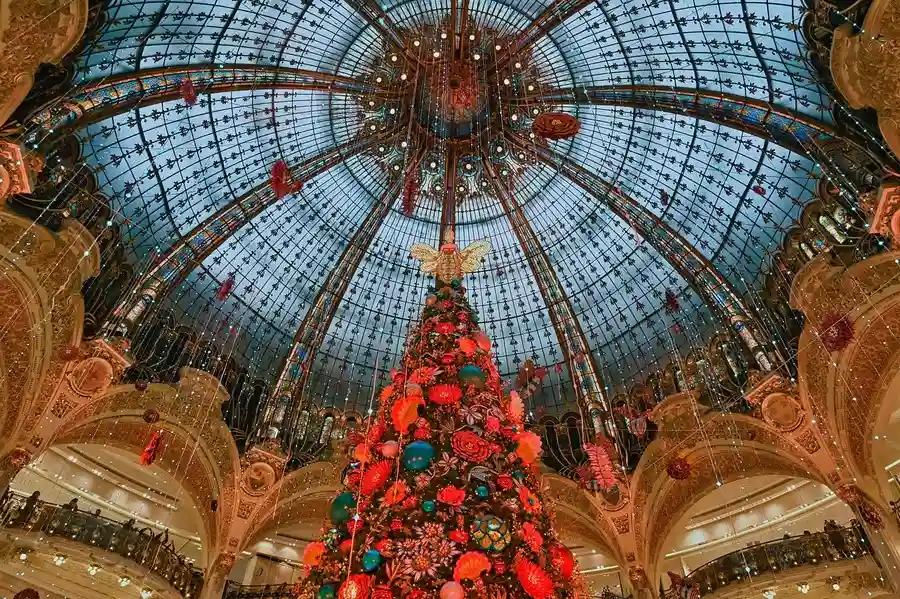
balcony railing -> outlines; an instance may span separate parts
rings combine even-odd
[[[775,574],[793,568],[842,560],[852,560],[871,555],[870,545],[861,528],[856,525],[843,528],[837,527],[823,532],[811,533],[771,541],[723,555],[692,571],[680,585],[671,587],[661,595],[667,599],[683,597],[701,597],[731,584],[739,583],[767,573]]]
[[[226,584],[223,594],[223,599],[293,599],[294,595],[293,590],[293,585],[289,584],[265,585],[245,585],[229,580]]]
[[[54,504],[8,492],[0,501],[0,527],[65,538],[122,556],[142,566],[164,578],[187,599],[199,596],[203,583],[203,577],[185,557],[176,552],[174,545],[160,534],[152,535],[150,529],[137,530],[131,522],[121,523],[65,505]]]

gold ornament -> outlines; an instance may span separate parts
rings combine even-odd
[[[425,244],[414,244],[411,248],[410,252],[413,257],[421,262],[421,271],[425,273],[434,274],[438,280],[448,283],[454,280],[461,279],[463,275],[477,270],[479,263],[491,251],[491,243],[487,240],[476,241],[460,251],[455,243],[454,231],[450,229],[447,235],[448,242],[441,245],[439,251]]]

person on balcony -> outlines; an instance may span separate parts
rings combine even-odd
[[[22,526],[26,524],[31,518],[35,512],[38,504],[40,501],[40,491],[35,491],[27,498],[18,515],[15,521],[17,525]]]

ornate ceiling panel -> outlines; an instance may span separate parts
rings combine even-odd
[[[815,168],[811,159],[706,115],[615,105],[593,105],[576,93],[568,106],[510,102],[513,95],[608,85],[649,85],[662,90],[675,87],[728,93],[785,108],[796,116],[829,122],[829,99],[803,64],[797,24],[801,8],[777,1],[706,4],[683,0],[637,4],[618,0],[594,1],[541,36],[498,79],[484,74],[497,59],[493,42],[513,39],[552,4],[549,0],[470,0],[468,26],[482,55],[474,59],[475,97],[489,96],[483,120],[472,116],[464,142],[438,121],[439,109],[413,110],[403,102],[440,105],[442,92],[466,73],[433,71],[423,75],[393,56],[380,33],[346,2],[314,0],[281,2],[113,0],[110,26],[84,51],[82,79],[93,82],[151,68],[238,64],[316,71],[324,78],[337,74],[383,90],[382,96],[355,97],[342,90],[271,89],[275,70],[244,85],[222,82],[191,107],[181,98],[119,110],[80,132],[87,164],[94,169],[120,220],[125,218],[133,256],[140,264],[150,262],[225,206],[266,187],[277,159],[291,167],[372,132],[399,130],[398,136],[360,152],[348,152],[339,163],[307,180],[302,190],[273,203],[201,258],[164,301],[180,322],[193,324],[261,379],[275,381],[291,341],[334,269],[348,282],[343,297],[324,311],[331,320],[306,384],[314,402],[365,411],[370,401],[375,364],[383,373],[398,362],[408,328],[418,316],[428,283],[408,254],[412,243],[437,244],[453,193],[458,244],[489,238],[495,249],[466,283],[485,330],[493,337],[500,373],[513,377],[529,359],[549,370],[534,408],[561,412],[575,407],[575,395],[547,303],[567,301],[607,386],[620,388],[645,377],[647,368],[698,345],[723,326],[667,257],[628,224],[561,174],[509,145],[502,135],[506,127],[528,135],[534,114],[553,109],[576,116],[582,127],[574,138],[549,145],[632,198],[696,248],[742,294],[753,286],[762,265],[813,192]],[[392,0],[379,4],[409,46],[429,58],[442,42],[428,33],[446,17],[449,0]],[[413,210],[405,212],[403,193],[396,197],[356,268],[343,272],[343,253],[375,204],[399,178],[420,185]],[[523,241],[487,177],[481,151],[489,153],[501,184],[511,192],[533,232],[535,241]],[[533,272],[535,255],[546,256],[566,297],[551,299]],[[676,294],[681,310],[670,314],[662,306],[666,289]],[[450,150],[461,156],[451,177],[446,169]]]

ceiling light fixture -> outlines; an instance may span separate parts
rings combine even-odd
[[[141,599],[150,599],[152,596],[154,591],[151,589],[147,587],[141,589],[140,594]]]
[[[119,577],[118,582],[119,586],[124,588],[128,586],[131,582],[131,578],[127,576],[123,575]]]
[[[101,565],[94,563],[92,563],[87,567],[87,571],[89,575],[93,576],[97,574],[101,569]]]

